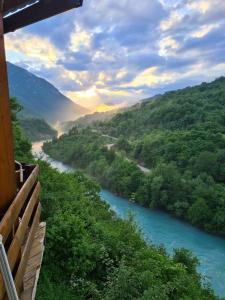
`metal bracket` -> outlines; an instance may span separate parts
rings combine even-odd
[[[9,264],[7,256],[3,243],[3,238],[1,234],[0,236],[0,269],[7,293],[9,300],[19,300],[17,292],[12,275]]]
[[[19,167],[19,170],[15,172],[17,173],[20,173],[20,183],[23,183],[24,179],[23,173],[24,171],[23,167],[21,163],[17,161],[15,161],[15,165],[16,163]]]

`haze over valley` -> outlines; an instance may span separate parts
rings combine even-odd
[[[71,100],[58,91],[59,90],[47,81],[42,78],[38,77],[26,70],[8,62],[9,84],[10,95],[17,98],[19,103],[22,105],[23,109],[21,113],[26,117],[31,117],[42,118],[54,126],[57,122],[74,120],[80,116],[89,113],[89,110],[75,103]]]
[[[66,11],[71,4],[76,9],[8,34],[5,38],[15,161],[23,167],[32,163],[39,165],[41,190],[42,219],[47,222],[46,244],[42,270],[38,286],[37,300],[206,300],[222,300],[225,296],[225,30],[225,0],[131,0],[113,1],[107,0],[51,1],[34,1],[15,13],[20,15],[27,9],[34,10],[41,5],[58,10],[56,3]],[[9,135],[2,126],[2,140]],[[11,165],[15,164],[11,154]],[[12,128],[9,121],[6,127]]]

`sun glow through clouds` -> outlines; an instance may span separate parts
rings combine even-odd
[[[225,61],[224,54],[225,45],[224,41],[225,23],[225,2],[220,0],[144,0],[140,2],[133,0],[126,0],[118,2],[105,1],[97,7],[94,0],[88,0],[80,11],[59,16],[6,35],[7,57],[10,61],[26,67],[37,75],[46,79],[52,83],[61,91],[77,103],[91,109],[106,110],[122,105],[130,105],[142,99],[164,91],[195,84],[213,79],[222,74],[221,67]]]

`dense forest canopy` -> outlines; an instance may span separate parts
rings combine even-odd
[[[67,132],[76,126],[81,126],[86,127],[90,125],[97,124],[100,122],[103,122],[111,120],[118,112],[118,111],[122,111],[122,109],[115,109],[117,110],[113,110],[104,112],[96,112],[91,114],[87,114],[81,117],[74,121],[62,122],[61,121],[61,126],[62,132]]]
[[[20,124],[22,131],[30,140],[31,141],[38,141],[51,139],[57,136],[57,131],[50,126],[44,119],[32,118],[26,118],[24,119],[20,119]]]
[[[20,105],[15,97],[12,97],[10,100],[11,109],[12,113],[12,118],[17,121],[15,125],[16,125],[17,129],[19,125],[21,132],[24,136],[26,136],[31,142],[36,141],[45,140],[53,138],[57,136],[57,131],[50,126],[44,119],[32,118],[21,118],[21,116],[17,119],[16,115],[22,111],[23,111],[23,107]],[[14,129],[15,131],[15,127],[14,125]]]
[[[153,99],[145,101],[129,110],[115,116],[111,121],[100,123],[93,131],[93,128],[85,129],[74,128],[66,135],[45,145],[44,150],[55,158],[83,169],[96,178],[104,186],[114,192],[148,207],[166,210],[178,217],[184,219],[197,226],[207,231],[225,236],[225,100],[225,78],[221,77],[211,83],[202,83],[201,85],[167,93],[158,96]],[[139,164],[150,169],[149,174],[144,174],[137,166]],[[107,135],[117,138],[110,141],[106,138]]]
[[[140,300],[159,299],[212,300],[217,299],[208,286],[201,287],[202,278],[196,273],[197,260],[190,252],[184,249],[175,249],[173,257],[169,258],[163,249],[146,245],[135,225],[132,221],[132,217],[129,217],[124,221],[116,217],[107,204],[101,201],[99,195],[99,186],[79,172],[71,173],[59,173],[44,162],[39,161],[40,169],[40,179],[42,188],[41,199],[43,208],[42,215],[43,220],[47,221],[47,234],[45,255],[38,287],[37,299],[44,300],[70,299],[79,300],[89,299],[98,300],[123,300],[136,299]],[[18,109],[16,102],[12,100],[11,105],[13,112],[13,120],[15,155],[18,160],[22,160],[30,163],[33,159],[30,144],[21,132],[15,113]]]
[[[203,83],[199,86],[191,87],[175,91],[171,91],[152,99],[144,101],[131,110],[116,115],[110,122],[102,124],[102,127],[108,132],[115,136],[124,135],[139,137],[137,136],[147,134],[151,131],[158,129],[177,130],[204,129],[210,129],[216,132],[224,131],[225,114],[224,110],[225,96],[225,77],[222,77],[210,83]]]

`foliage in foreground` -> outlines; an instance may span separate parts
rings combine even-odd
[[[212,300],[216,298],[209,288],[201,288],[200,277],[196,272],[196,259],[184,249],[176,250],[173,258],[167,257],[163,250],[145,244],[131,218],[124,221],[116,217],[107,204],[101,201],[99,195],[99,186],[79,172],[73,174],[59,173],[46,163],[39,161],[40,167],[40,179],[42,187],[41,197],[43,208],[42,218],[47,221],[47,232],[46,247],[41,275],[38,287],[37,299],[44,300],[70,299],[77,300],[91,299],[95,300],[124,300],[135,299],[144,300],[155,299]],[[28,161],[31,156],[29,142],[23,149],[15,148],[17,158],[23,150],[23,159]],[[20,143],[21,137],[19,126],[14,133],[15,144],[24,146],[24,142]]]
[[[209,290],[200,288],[200,277],[196,272],[196,259],[192,258],[191,254],[183,250],[176,250],[173,258],[167,257],[163,251],[152,246],[147,246],[130,218],[124,221],[120,219],[109,209],[108,205],[102,202],[99,197],[99,187],[80,173],[68,174],[60,174],[44,163],[40,161],[42,190],[43,218],[47,221],[48,227],[44,265],[44,270],[39,287],[39,299],[45,299],[46,285],[50,282],[54,284],[60,283],[64,285],[67,291],[71,290],[71,299],[128,300],[129,299],[216,299]]]

